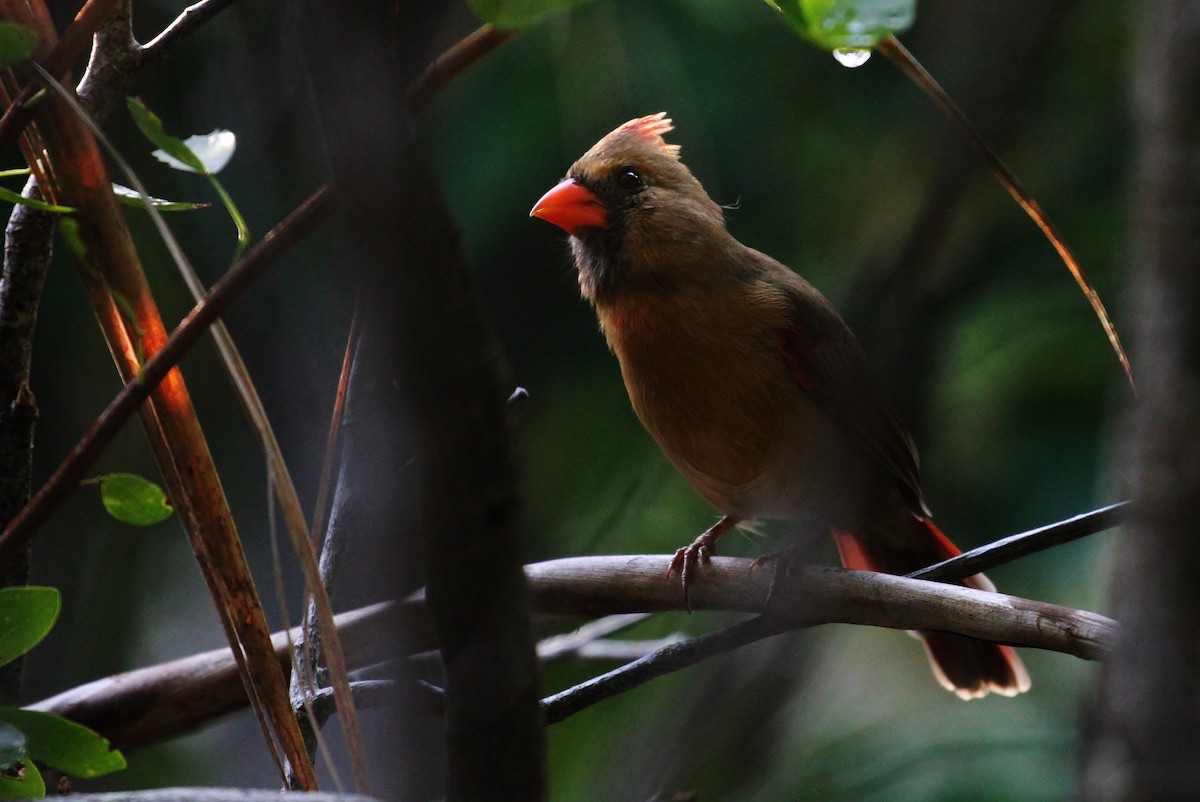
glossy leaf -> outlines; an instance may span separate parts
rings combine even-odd
[[[45,796],[45,787],[43,778],[31,759],[26,758],[17,766],[0,774],[0,800],[41,798]]]
[[[61,604],[60,591],[51,587],[28,586],[0,589],[0,666],[24,654],[43,639],[53,626],[58,616]]]
[[[28,755],[27,740],[23,732],[10,724],[0,723],[0,772],[7,770],[25,759]]]
[[[11,22],[0,22],[0,67],[5,67],[17,64],[28,59],[36,47],[39,40],[37,34],[29,29]]]
[[[831,50],[853,48],[871,48],[884,38],[907,29],[915,18],[916,0],[765,0],[783,14],[800,34],[819,46]]]
[[[186,211],[209,208],[212,204],[203,202],[191,202],[171,201],[151,196],[143,196],[135,190],[113,182],[112,186],[114,194],[119,202],[132,207],[144,209],[148,206],[152,206],[160,211]]]
[[[113,473],[98,477],[102,502],[107,512],[114,518],[125,523],[144,526],[156,524],[170,517],[173,512],[173,506],[160,486],[138,475],[130,473]]]
[[[583,4],[586,0],[470,0],[470,5],[478,16],[483,20],[502,30],[520,30],[546,16]]]
[[[188,147],[182,140],[167,134],[160,118],[150,110],[137,98],[127,97],[127,105],[132,117],[139,130],[156,146],[176,161],[192,171],[202,173],[206,171],[205,165]]]
[[[0,708],[0,721],[16,728],[25,735],[30,758],[65,773],[82,778],[98,777],[125,768],[127,764],[121,752],[113,748],[108,740],[91,729],[51,713],[15,708]]]

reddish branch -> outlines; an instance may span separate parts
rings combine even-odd
[[[109,442],[192,346],[200,339],[214,321],[290,248],[331,213],[334,199],[328,188],[321,188],[248,251],[241,261],[216,283],[204,300],[188,314],[136,377],[127,382],[30,502],[0,534],[0,564],[30,540],[37,529],[77,488],[80,481]]]

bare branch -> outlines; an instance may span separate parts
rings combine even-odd
[[[986,142],[953,100],[933,77],[893,35],[878,42],[877,49],[887,57],[941,108],[959,127],[972,145],[980,152],[1003,187],[1040,229],[1059,255],[1091,306],[1101,325],[1135,395],[1136,387],[1130,363],[1114,324],[1102,301],[1060,232],[1037,202],[1024,188],[1017,177]]]
[[[939,629],[1017,645],[1053,650],[1091,660],[1106,657],[1116,636],[1116,622],[1097,614],[1015,597],[877,573],[810,567],[779,580],[771,596],[772,571],[765,569],[750,573],[750,560],[718,557],[702,572],[691,593],[695,608],[770,613],[703,637],[665,647],[622,668],[542,702],[552,721],[661,675],[781,632],[824,623],[851,623],[902,629]],[[121,747],[146,744],[184,732],[247,703],[232,657],[226,648],[94,681],[33,705],[95,728]],[[683,600],[677,585],[664,579],[670,555],[570,558],[526,566],[536,612],[545,615],[603,615],[634,610],[683,610]],[[433,648],[434,640],[422,598],[418,594],[397,605],[377,605],[337,616],[349,664],[361,667],[393,657],[384,651],[388,633],[400,627],[415,633],[413,650]],[[287,666],[285,634],[277,633],[273,639],[281,664]],[[611,632],[616,623],[604,623]]]
[[[1059,545],[1115,527],[1126,518],[1129,501],[1117,503],[1052,524],[1009,536],[969,551],[948,560],[907,574],[908,578],[942,581],[958,580]]]
[[[332,210],[332,195],[323,189],[312,196],[249,251],[239,264],[214,285],[205,302],[197,305],[135,377],[130,379],[30,502],[0,534],[0,564],[30,541],[37,529],[65,498],[77,489],[79,481],[104,447],[218,316],[260,276],[276,259]]]
[[[793,621],[796,627],[830,623],[846,623],[902,629],[946,630],[986,640],[1058,651],[1093,661],[1107,654],[1115,636],[1115,622],[1098,614],[1021,598],[945,584],[869,572],[817,567],[800,568],[777,580],[772,592],[773,572],[766,569],[750,572],[751,560],[717,557],[705,568],[691,590],[692,608],[767,613]],[[591,615],[684,608],[678,585],[665,579],[670,556],[573,557],[527,566],[537,612]]]
[[[233,4],[234,0],[202,0],[187,7],[161,32],[142,47],[141,66],[146,66],[163,58],[170,49],[207,22],[218,13]]]
[[[246,707],[247,701],[234,658],[228,648],[222,648],[160,664],[111,676],[82,685],[29,706],[33,709],[56,713],[89,726],[103,733],[121,748],[136,747],[179,735],[224,714]],[[335,620],[348,653],[358,665],[378,662],[390,656],[380,646],[386,642],[385,633],[406,610],[384,603],[337,615]],[[290,669],[287,634],[279,631],[271,637],[281,666],[285,671]],[[295,638],[299,628],[292,631]]]

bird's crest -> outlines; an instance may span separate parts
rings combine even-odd
[[[664,134],[673,130],[672,120],[666,116],[666,112],[660,112],[655,114],[633,119],[621,125],[605,138],[631,135],[650,143],[662,149],[674,158],[679,159],[680,146],[666,143],[663,138]]]

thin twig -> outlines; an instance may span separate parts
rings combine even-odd
[[[0,564],[29,541],[37,529],[78,486],[79,482],[107,444],[188,350],[205,332],[217,317],[284,253],[328,215],[333,209],[333,194],[323,187],[308,199],[249,251],[240,262],[216,283],[203,302],[197,305],[184,319],[154,356],[146,362],[138,376],[129,381],[92,425],[30,502],[0,534]]]
[[[423,107],[437,92],[467,68],[515,37],[518,32],[499,30],[489,24],[485,24],[439,55],[415,80],[407,92],[407,98],[411,108],[416,109]]]
[[[141,47],[142,61],[141,66],[145,66],[164,57],[169,50],[208,21],[218,13],[231,5],[236,0],[203,0],[187,7],[165,28],[156,36]]]
[[[664,647],[651,654],[559,693],[545,698],[541,704],[547,723],[556,723],[599,702],[639,686],[659,676],[687,667],[710,657],[732,651],[743,646],[801,626],[796,622],[765,616],[758,616],[707,635]]]
[[[910,578],[937,581],[955,581],[1038,552],[1115,527],[1125,519],[1129,502],[1123,501],[1055,523],[1010,536],[966,552],[943,562],[906,574]]]
[[[608,616],[582,625],[574,631],[542,639],[537,645],[538,657],[544,661],[550,661],[575,654],[587,644],[634,625],[650,617],[649,613],[627,613]]]
[[[1102,301],[1059,231],[1036,201],[1023,187],[1016,176],[986,142],[953,100],[933,77],[894,36],[889,36],[878,43],[876,47],[933,100],[960,128],[974,147],[980,152],[1002,185],[1044,234],[1064,262],[1093,309],[1118,359],[1135,394],[1136,388],[1130,363],[1115,327]]]

